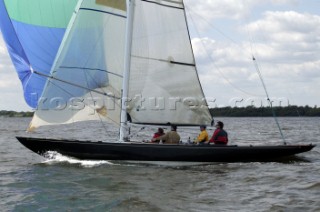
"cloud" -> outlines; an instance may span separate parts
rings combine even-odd
[[[319,67],[320,59],[318,55],[320,54],[320,16],[309,14],[303,14],[292,11],[276,12],[267,11],[264,15],[263,19],[250,23],[246,27],[251,35],[261,39],[257,40],[256,51],[261,61],[268,63],[269,67],[272,64],[276,64],[283,73],[288,73],[301,74],[303,78],[312,80],[314,78],[320,78],[318,67]],[[279,75],[279,71],[270,73]]]
[[[236,19],[241,19],[251,14],[252,9],[258,5],[265,4],[279,4],[278,1],[266,0],[241,0],[237,1],[233,0],[223,0],[225,1],[217,0],[205,0],[199,1],[189,0],[185,0],[185,4],[186,6],[187,12],[196,13],[200,15],[207,20],[212,20],[221,18]],[[286,2],[280,3],[282,4]]]
[[[273,5],[277,6],[286,5],[297,5],[300,3],[296,0],[235,0],[223,0],[225,1],[217,0],[204,0],[200,1],[190,0],[185,0],[185,4],[186,6],[187,12],[196,13],[200,15],[205,19],[209,21],[216,19],[222,18],[233,19],[242,19],[247,17],[251,15],[255,9],[260,7],[269,6],[269,7]]]
[[[199,67],[200,79],[202,79],[203,87],[207,95],[216,96],[215,92],[220,89],[226,90],[231,94],[223,93],[224,99],[231,99],[237,96],[259,96],[264,94],[264,91],[258,88],[262,86],[253,62],[251,56],[253,54],[257,60],[257,64],[266,82],[269,93],[276,95],[280,98],[290,96],[290,95],[300,100],[298,104],[319,104],[320,96],[315,90],[319,90],[320,80],[320,74],[319,70],[320,64],[320,16],[307,13],[301,13],[294,11],[265,11],[258,20],[241,25],[233,29],[234,31],[227,33],[235,36],[236,33],[242,35],[246,40],[237,41],[226,36],[224,40],[207,37],[197,37],[192,40],[194,47],[197,62],[201,64]]]
[[[288,46],[293,48],[296,50],[314,50],[319,49],[320,41],[320,16],[316,15],[308,14],[302,14],[297,12],[291,11],[286,11],[282,12],[276,11],[268,11],[264,13],[263,19],[253,22],[249,24],[245,27],[248,31],[248,32],[254,36],[263,38],[265,42],[271,43],[275,49],[280,42],[283,46]]]

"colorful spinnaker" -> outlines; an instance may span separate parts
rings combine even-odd
[[[30,107],[36,108],[38,101],[41,96],[47,78],[34,74],[33,70],[44,74],[49,75],[53,63],[70,19],[77,4],[78,0],[30,0],[26,1],[22,0],[0,0],[0,26],[2,34],[7,46],[11,58],[23,86],[25,100]]]

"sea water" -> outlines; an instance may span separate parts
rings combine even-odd
[[[16,140],[14,136],[24,136],[111,141],[116,140],[118,132],[117,128],[92,122],[56,127],[44,127],[33,133],[26,133],[25,130],[31,118],[0,118],[0,211],[320,211],[320,118],[278,118],[287,143],[318,144],[312,151],[300,155],[301,160],[282,163],[202,163],[192,164],[160,162],[152,163],[139,163],[112,161],[101,161],[79,160],[51,152],[52,159],[46,159],[28,150]],[[230,144],[244,145],[279,144],[283,142],[274,120],[270,118],[216,118],[225,122],[225,129],[229,132]],[[138,125],[132,129],[133,140],[149,140],[157,129],[153,127],[142,128]],[[188,137],[195,138],[200,130],[196,128],[178,128],[183,140],[187,141]],[[208,128],[209,134],[213,134],[213,129]]]

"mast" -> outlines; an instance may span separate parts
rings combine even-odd
[[[128,97],[129,83],[130,72],[131,54],[132,41],[133,29],[133,22],[134,4],[135,0],[126,0],[127,10],[126,32],[125,54],[124,59],[124,70],[123,75],[122,96],[121,106],[120,125],[120,136],[119,141],[122,142],[126,141],[128,138],[127,114],[127,110],[126,105]]]

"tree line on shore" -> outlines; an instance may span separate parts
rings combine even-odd
[[[232,117],[268,117],[273,116],[272,108],[268,107],[260,107],[248,106],[246,107],[228,107],[210,108],[210,111],[213,116]],[[295,117],[304,116],[315,117],[320,116],[320,110],[317,106],[313,107],[307,106],[297,106],[291,105],[293,106],[279,107],[273,107],[273,111],[274,111],[276,116],[285,117]]]
[[[25,112],[21,111],[23,112],[11,111],[1,110],[0,112],[0,116],[7,117],[32,117],[34,112],[28,112],[30,111]]]
[[[274,116],[270,107],[260,107],[248,106],[246,107],[224,107],[210,108],[210,112],[213,116],[218,117],[267,117]],[[274,113],[275,111],[276,116],[285,117],[297,117],[301,116],[320,117],[320,109],[316,106],[312,107],[308,106],[295,106],[291,106],[281,107],[273,107]],[[7,117],[32,117],[34,112],[30,111],[24,112],[11,111],[1,110],[0,112],[0,116]]]

